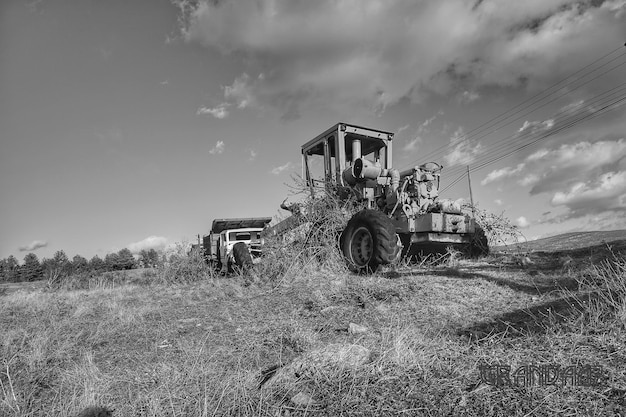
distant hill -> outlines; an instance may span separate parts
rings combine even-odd
[[[621,247],[626,240],[626,228],[625,230],[605,231],[575,232],[567,233],[526,242],[507,246],[493,247],[495,251],[501,250],[520,249],[526,251],[543,251],[547,252],[564,251],[587,248],[606,244],[617,243]]]

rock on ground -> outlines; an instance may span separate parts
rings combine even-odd
[[[354,344],[332,344],[313,350],[296,359],[289,364],[282,367],[261,387],[268,390],[279,389],[295,390],[301,379],[306,376],[313,377],[318,374],[331,372],[335,370],[350,368],[355,368],[369,362],[371,357],[370,350],[360,345]]]
[[[348,332],[351,334],[355,334],[366,333],[368,330],[368,328],[364,326],[353,323],[349,323]]]
[[[299,393],[292,397],[291,400],[296,406],[307,407],[314,405],[314,401],[312,397],[309,395],[303,392],[299,392]]]

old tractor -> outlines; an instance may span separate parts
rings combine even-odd
[[[470,214],[463,212],[460,202],[439,198],[439,189],[442,166],[433,161],[401,171],[392,168],[392,133],[339,122],[302,146],[302,176],[313,195],[315,187],[322,186],[345,198],[353,198],[367,207],[353,215],[340,235],[339,242],[340,248],[351,269],[358,272],[374,271],[381,265],[389,264],[401,256],[415,256],[420,252],[444,251],[450,245],[477,255],[488,253],[487,239]]]

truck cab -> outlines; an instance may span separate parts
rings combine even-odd
[[[240,243],[244,244],[247,249],[247,258],[255,259],[259,257],[261,253],[262,238],[261,233],[266,226],[271,221],[271,217],[263,217],[261,218],[248,218],[216,219],[213,221],[211,230],[209,234],[203,237],[203,241],[204,255],[207,262],[215,265],[222,271],[228,271],[233,265],[244,266],[237,264],[242,262],[240,255],[236,257],[232,250],[236,245]]]
[[[262,245],[261,236],[262,228],[243,228],[239,229],[232,229],[226,230],[220,233],[220,240],[224,249],[224,253],[227,257],[232,253],[232,249],[235,244],[239,242],[243,242],[248,246],[250,254],[254,257],[260,256],[261,252],[261,243]]]

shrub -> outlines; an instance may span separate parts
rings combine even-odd
[[[289,220],[292,226],[288,230],[266,235],[262,261],[255,271],[263,280],[274,281],[282,280],[287,276],[296,277],[301,273],[306,273],[313,270],[347,271],[343,257],[339,249],[338,241],[341,233],[351,216],[363,208],[363,204],[357,203],[355,199],[351,197],[344,199],[339,199],[337,189],[316,187],[313,193],[301,180],[297,179],[294,188],[298,194],[305,193],[309,194],[302,202],[292,205],[289,209],[294,213]]]
[[[469,204],[465,204],[463,208],[473,212],[476,221],[482,228],[486,234],[489,246],[505,245],[519,242],[523,235],[517,226],[511,223],[511,220],[504,216],[504,212],[498,214],[479,208],[476,203],[473,207]]]
[[[169,262],[165,263],[157,269],[156,277],[158,281],[165,283],[186,283],[193,282],[205,279],[211,279],[215,277],[215,271],[211,266],[207,264],[203,256],[200,252],[196,251],[187,252],[186,245],[182,243],[178,243],[174,252],[170,257]]]

